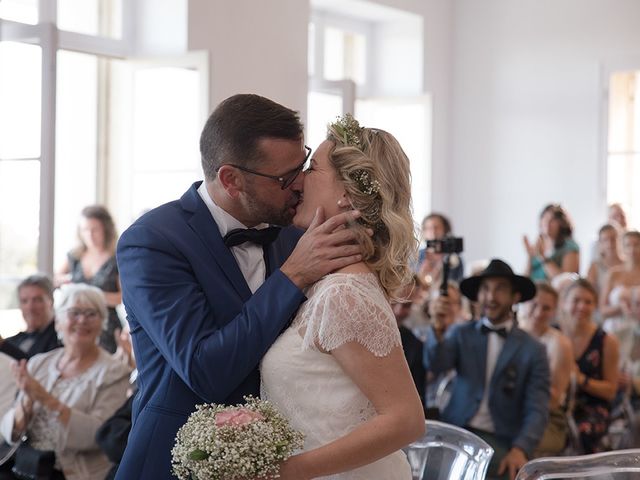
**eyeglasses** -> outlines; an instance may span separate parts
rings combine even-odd
[[[234,164],[225,164],[220,166],[216,169],[216,173],[222,166],[227,165],[236,168],[247,173],[272,179],[280,183],[281,189],[284,190],[288,188],[295,180],[301,172],[308,170],[310,163],[310,156],[312,149],[305,145],[304,148],[306,152],[304,161],[294,169],[282,176],[269,175],[259,172]]]
[[[66,311],[69,319],[76,320],[80,318],[80,316],[84,316],[85,319],[90,320],[95,320],[99,318],[101,314],[97,310],[93,309],[82,309],[70,308]]]

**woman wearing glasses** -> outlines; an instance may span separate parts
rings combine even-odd
[[[0,433],[9,444],[18,441],[26,429],[31,447],[40,450],[55,452],[54,479],[102,480],[110,469],[110,462],[94,441],[97,428],[125,401],[130,369],[97,345],[107,319],[107,308],[103,294],[98,288],[84,284],[70,284],[62,287],[59,303],[56,309],[56,329],[65,346],[33,357],[27,362],[23,360],[13,365],[13,373],[20,392],[14,406],[4,416],[0,424]],[[15,460],[17,467],[21,462],[19,449]]]

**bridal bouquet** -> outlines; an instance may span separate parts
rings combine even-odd
[[[277,478],[280,463],[288,458],[296,450],[303,447],[303,435],[291,428],[287,420],[267,401],[245,396],[246,405],[227,406],[214,404],[198,405],[187,421],[177,433],[175,446],[172,450],[172,459],[173,473],[181,480],[233,480],[261,478],[268,479]]]

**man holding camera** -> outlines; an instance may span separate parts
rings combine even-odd
[[[424,357],[425,368],[436,374],[455,368],[457,374],[449,403],[442,414],[442,420],[468,429],[488,442],[495,451],[487,475],[488,479],[514,479],[519,468],[527,462],[540,440],[547,424],[550,375],[544,347],[517,326],[513,312],[513,305],[534,298],[536,291],[535,285],[528,278],[516,275],[505,262],[495,259],[478,275],[464,279],[460,286],[462,293],[472,301],[479,302],[482,313],[480,320],[450,326],[451,304],[446,295],[435,299],[433,325],[425,344]]]

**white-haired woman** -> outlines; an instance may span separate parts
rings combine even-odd
[[[100,425],[124,402],[128,385],[129,369],[97,345],[108,316],[104,295],[98,288],[84,284],[71,284],[63,286],[56,310],[56,329],[63,342],[64,347],[34,356],[27,362],[23,360],[13,366],[13,372],[20,392],[14,407],[5,414],[0,423],[0,433],[8,443],[17,442],[22,432],[26,429],[31,447],[41,450],[51,450],[55,452],[55,469],[52,478],[72,480],[102,480],[110,469],[110,462],[95,443],[95,434]]]

